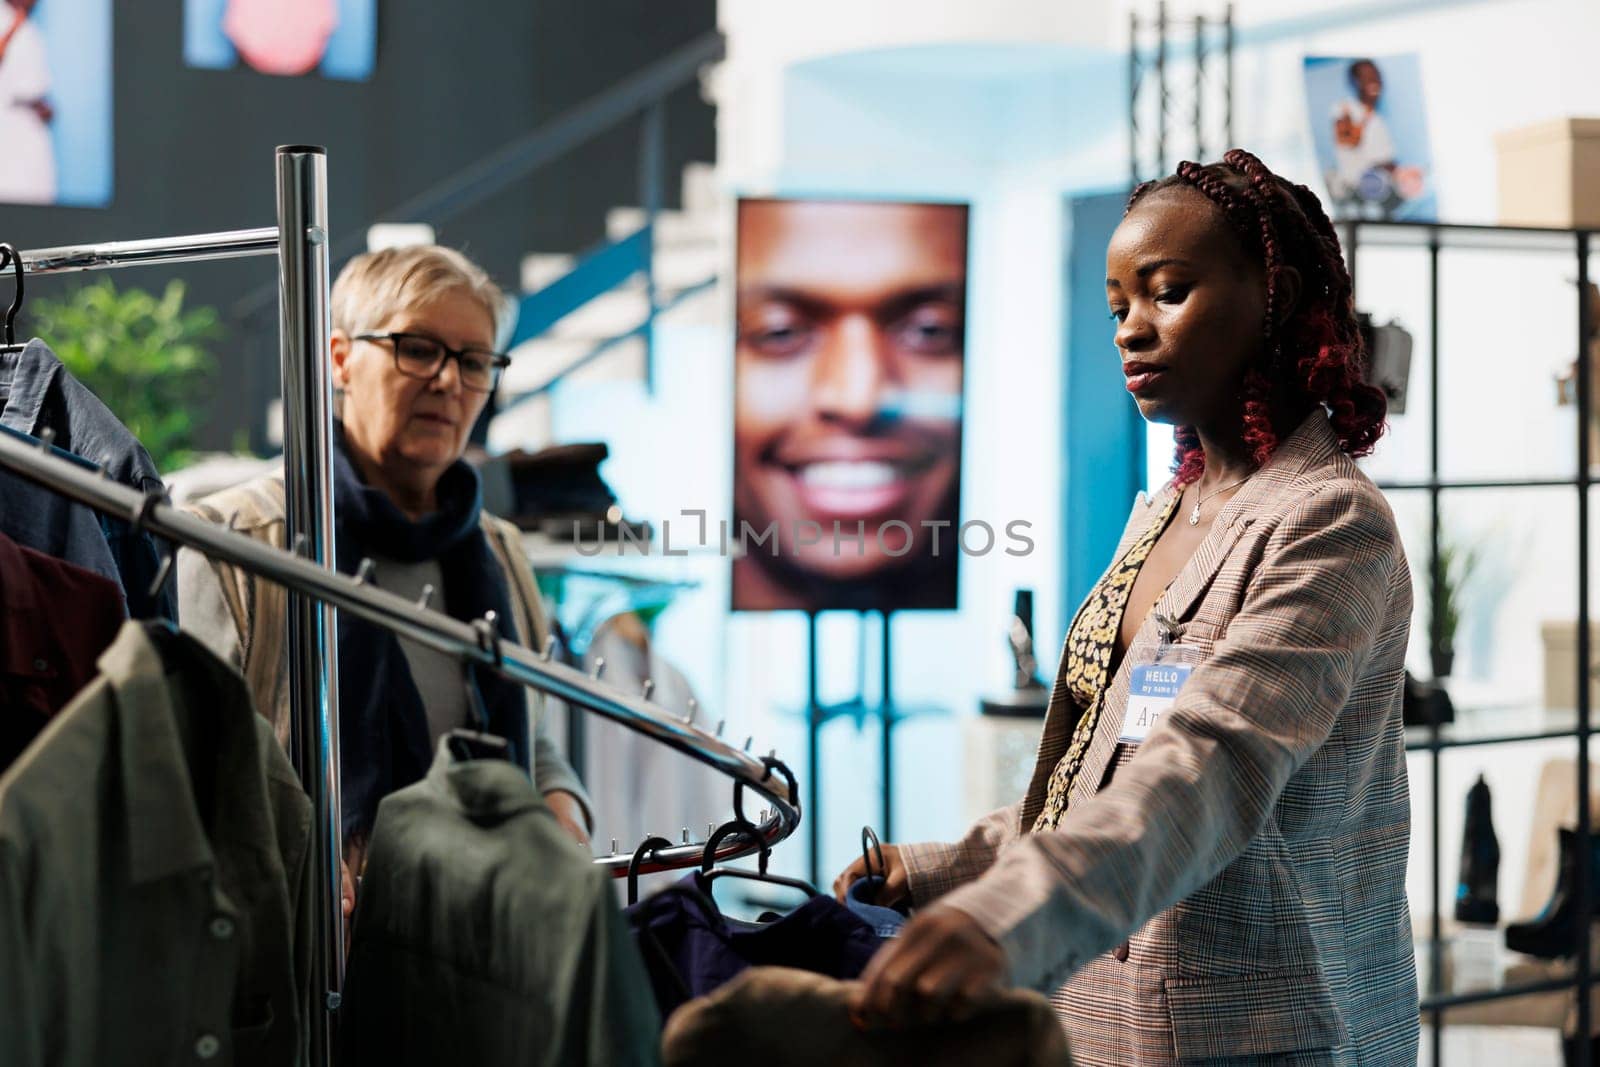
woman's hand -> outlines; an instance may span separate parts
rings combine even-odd
[[[342,858],[340,862],[341,874],[341,909],[344,921],[344,938],[345,952],[348,957],[351,945],[352,919],[355,903],[355,881],[347,863]]]
[[[852,1014],[860,1026],[873,1028],[962,1019],[973,1006],[1002,989],[1007,975],[1007,963],[1001,947],[966,913],[946,905],[934,905],[910,919],[896,939],[887,942],[870,961],[851,1005]]]
[[[881,845],[885,882],[874,903],[888,908],[909,903],[910,893],[906,868],[901,860],[899,847],[893,845]],[[868,875],[864,858],[857,857],[833,882],[833,891],[837,899],[842,903],[851,884]]]
[[[591,843],[587,828],[582,806],[574,795],[563,790],[555,790],[544,794],[544,800],[563,828],[583,846],[589,847]]]

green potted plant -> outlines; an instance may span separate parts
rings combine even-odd
[[[184,307],[185,285],[173,279],[160,296],[141,289],[116,289],[109,278],[78,287],[60,297],[32,297],[25,306],[38,336],[44,339],[72,374],[93,391],[145,446],[161,472],[183,466],[191,454],[197,412],[206,411],[215,365],[207,346],[222,337],[218,314],[212,307]]]
[[[1482,559],[1482,545],[1465,543],[1446,536],[1441,529],[1438,546],[1440,579],[1437,602],[1434,606],[1437,621],[1430,634],[1433,644],[1430,653],[1432,672],[1435,678],[1448,678],[1453,672],[1456,639],[1473,575]]]

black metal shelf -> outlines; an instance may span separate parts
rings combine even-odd
[[[1577,729],[1524,733],[1519,733],[1461,738],[1442,737],[1437,740],[1429,738],[1413,740],[1409,735],[1404,746],[1406,751],[1425,751],[1444,750],[1477,746],[1510,744],[1555,739],[1569,739],[1577,737]],[[1412,727],[1407,729],[1408,735],[1419,728]]]
[[[1563,977],[1528,983],[1448,994],[1439,994],[1422,997],[1420,1007],[1421,1012],[1442,1011],[1450,1008],[1509,999],[1541,993],[1561,991],[1576,988],[1578,980],[1575,973]]]
[[[1381,491],[1439,491],[1517,489],[1571,489],[1579,487],[1579,480],[1574,476],[1569,478],[1553,479],[1454,480],[1418,481],[1381,481],[1375,483]]]
[[[1360,233],[1355,244],[1399,248],[1546,253],[1572,255],[1578,238],[1592,236],[1596,231],[1557,228],[1448,223],[1395,222],[1373,220],[1338,223],[1348,235],[1352,227]]]
[[[1432,915],[1424,989],[1439,990],[1442,984],[1441,884],[1443,880],[1441,828],[1441,757],[1446,749],[1570,737],[1576,739],[1578,834],[1581,846],[1589,837],[1589,764],[1590,562],[1589,547],[1592,474],[1597,457],[1590,455],[1592,368],[1588,359],[1577,360],[1577,418],[1574,430],[1574,475],[1559,479],[1510,478],[1452,479],[1441,477],[1440,390],[1440,289],[1442,253],[1453,250],[1559,254],[1575,259],[1579,338],[1594,336],[1587,308],[1591,230],[1448,224],[1346,221],[1337,224],[1354,288],[1358,275],[1358,251],[1364,247],[1407,248],[1424,252],[1427,287],[1428,346],[1422,367],[1427,375],[1427,470],[1422,479],[1395,479],[1381,488],[1396,492],[1426,492],[1430,513],[1426,602],[1437,607],[1445,598],[1440,536],[1442,496],[1446,491],[1480,489],[1577,489],[1577,695],[1573,729],[1487,731],[1483,736],[1449,736],[1450,725],[1432,728],[1426,738],[1407,737],[1407,751],[1428,751],[1432,769],[1429,791]],[[1575,972],[1571,977],[1497,989],[1424,995],[1419,1004],[1432,1030],[1432,1063],[1441,1065],[1445,1008],[1568,989],[1575,991],[1577,1033],[1591,1034],[1593,975],[1589,966],[1589,926],[1584,924],[1577,940]],[[1596,887],[1589,885],[1589,865],[1580,863],[1576,891],[1582,913],[1587,914]],[[1445,644],[1438,610],[1432,610],[1428,646],[1436,663]],[[1589,1064],[1589,1043],[1579,1042],[1579,1064]]]

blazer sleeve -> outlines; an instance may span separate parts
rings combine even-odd
[[[1093,957],[1117,945],[1161,911],[1203,886],[1246,849],[1263,827],[1290,777],[1326,740],[1366,664],[1393,597],[1410,594],[1392,517],[1367,487],[1342,480],[1320,486],[1296,504],[1269,536],[1239,608],[1208,660],[1198,665],[1161,722],[1106,788],[1074,808],[1056,831],[1022,836],[983,877],[951,893],[945,902],[968,913],[1003,947],[1016,985],[1052,990]]]
[[[912,902],[918,906],[925,906],[949,892],[978,878],[994,864],[1002,848],[1016,838],[1021,804],[1019,802],[990,813],[977,820],[958,841],[951,843],[920,843],[899,845],[901,859],[906,868]]]

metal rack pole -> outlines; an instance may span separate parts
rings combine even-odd
[[[331,463],[331,388],[329,368],[329,272],[327,238],[326,157],[320,146],[283,146],[276,150],[280,280],[279,288],[287,534],[296,552],[331,570],[335,559]],[[323,983],[322,1011],[312,1009],[309,1021],[312,1064],[331,1064],[335,1046],[335,1016],[344,967],[344,935],[340,887],[340,805],[337,654],[334,608],[290,590],[288,601],[288,649],[291,716],[291,757],[313,806],[315,886],[319,936],[314,940],[312,971]]]
[[[1167,79],[1167,44],[1168,20],[1165,0],[1157,4],[1156,29],[1157,34],[1155,64],[1157,108],[1157,128],[1156,132],[1155,171],[1157,176],[1165,175],[1167,171],[1166,157],[1167,147],[1169,97]]]
[[[772,803],[768,819],[754,820],[769,846],[790,837],[802,819],[798,788],[768,766],[776,757],[758,758],[637,695],[624,693],[559,662],[502,638],[480,618],[476,625],[453,618],[306,559],[185,512],[119,484],[91,468],[49,454],[43,443],[0,427],[0,466],[98,511],[120,517],[162,538],[329,604],[408,639],[591,710],[702,762]],[[655,856],[669,862],[644,867],[645,871],[698,864],[702,852],[698,844],[661,849]],[[737,834],[716,853],[719,861],[752,853],[757,846]],[[596,858],[597,867],[626,868],[628,855]]]
[[[35,275],[78,272],[134,266],[272,255],[278,252],[280,230],[273,227],[195,235],[56,247],[23,251],[20,255],[25,273]]]
[[[1233,97],[1235,36],[1234,31],[1233,4],[1229,3],[1225,6],[1223,54],[1224,58],[1224,150],[1230,149],[1236,146],[1234,138],[1234,116]]]
[[[1442,602],[1444,577],[1440,543],[1441,499],[1438,487],[1440,460],[1440,361],[1439,314],[1440,248],[1436,235],[1429,243],[1429,372],[1430,394],[1429,449],[1430,490],[1429,559],[1429,634],[1430,666],[1439,659],[1442,643],[1442,620],[1439,607]],[[1434,743],[1431,752],[1430,808],[1431,812],[1431,878],[1432,916],[1429,940],[1429,996],[1442,996],[1442,956],[1443,950],[1440,882],[1442,877],[1441,839],[1441,749],[1438,744],[1440,724],[1434,720],[1430,724],[1430,736]],[[1443,1012],[1435,1007],[1430,1013],[1432,1040],[1432,1062],[1437,1067],[1442,1062]]]
[[[1194,77],[1193,124],[1196,138],[1195,159],[1203,163],[1207,161],[1207,157],[1203,106],[1206,84],[1205,79],[1207,59],[1205,40],[1207,21],[1204,16],[1196,16],[1194,20],[1195,39],[1194,44]]]
[[[1128,78],[1129,123],[1129,163],[1130,167],[1129,186],[1130,192],[1139,185],[1141,178],[1140,156],[1139,91],[1141,80],[1141,66],[1139,56],[1139,34],[1140,24],[1137,12],[1132,12],[1129,17]]]

